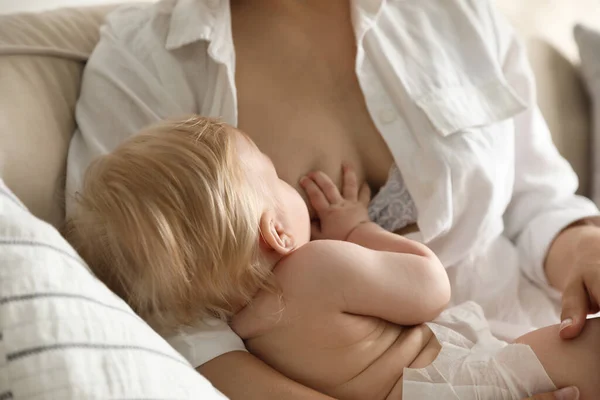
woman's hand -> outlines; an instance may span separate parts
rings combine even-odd
[[[546,273],[551,284],[563,293],[561,318],[562,322],[560,334],[563,339],[570,339],[579,336],[585,325],[587,315],[598,312],[600,303],[600,227],[590,224],[580,224],[566,229],[556,238],[549,251],[546,263]]]
[[[556,391],[551,393],[539,394],[529,398],[523,400],[579,400],[579,392],[577,388],[573,387],[568,387]]]
[[[370,198],[369,186],[365,184],[359,189],[356,174],[350,166],[343,166],[343,180],[341,193],[328,175],[320,171],[312,172],[300,180],[300,184],[306,192],[309,200],[319,218],[319,222],[313,222],[311,235],[313,239],[327,239],[345,241],[356,227],[361,224],[370,221],[367,209]]]

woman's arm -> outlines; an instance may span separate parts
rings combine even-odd
[[[283,399],[290,400],[332,400],[332,398],[308,388],[286,377],[273,369],[249,353],[238,351],[224,354],[200,366],[196,369],[205,377],[220,391],[232,400],[240,399],[247,400],[279,400]]]
[[[577,177],[568,163],[561,157],[553,143],[549,130],[537,105],[534,77],[527,60],[527,55],[524,48],[506,24],[498,23],[499,39],[504,42],[504,69],[507,79],[523,99],[530,104],[529,109],[515,118],[515,180],[512,200],[505,214],[505,232],[516,244],[522,259],[521,265],[528,278],[541,285],[551,286],[562,294],[562,319],[565,328],[561,332],[562,338],[574,338],[580,334],[586,322],[586,315],[597,311],[600,300],[600,229],[597,225],[599,220],[597,207],[588,199],[576,195]]]
[[[530,66],[526,50],[510,25],[494,8],[492,1],[480,1],[473,7],[481,19],[482,29],[487,30],[495,40],[490,43],[500,63],[507,82],[515,92],[529,107],[513,119],[514,131],[515,173],[511,200],[504,214],[504,235],[513,241],[518,249],[522,271],[529,279],[537,284],[550,295],[558,297],[562,291],[566,296],[567,303],[563,308],[563,316],[568,322],[570,318],[574,320],[565,337],[572,337],[579,334],[585,322],[586,298],[595,296],[600,293],[600,284],[593,282],[600,280],[600,269],[587,275],[593,279],[585,278],[581,266],[574,262],[577,252],[572,252],[573,244],[583,237],[584,230],[578,228],[564,229],[575,222],[598,215],[598,208],[588,199],[576,195],[578,179],[568,162],[561,156],[553,142],[549,129],[537,104],[537,94],[534,75]],[[593,247],[600,247],[600,234],[598,234]],[[595,261],[600,262],[600,251]],[[588,283],[595,288],[590,291]]]
[[[562,244],[567,244],[564,240],[556,240],[569,225],[576,221],[598,214],[598,210],[590,200],[575,194],[578,184],[577,177],[570,165],[559,153],[553,142],[549,129],[537,104],[537,95],[534,75],[529,63],[526,49],[506,20],[495,10],[491,1],[478,2],[483,27],[492,31],[496,39],[494,45],[505,77],[508,83],[518,96],[528,104],[527,110],[514,118],[515,173],[511,200],[504,214],[505,229],[503,234],[514,242],[519,252],[523,272],[532,281],[548,289],[549,284],[560,290],[565,288],[565,278],[569,273],[572,265],[570,261],[563,263],[552,262],[560,257]],[[550,254],[553,242],[557,244],[554,255]]]

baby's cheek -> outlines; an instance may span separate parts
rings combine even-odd
[[[299,185],[298,185],[293,188],[300,194],[302,200],[306,206],[308,210],[309,216],[311,221],[317,219],[318,219],[316,213],[309,200],[303,188]]]
[[[302,197],[303,203],[299,203],[298,205],[299,209],[301,207],[303,211],[302,214],[302,218],[306,219],[307,222],[311,222],[318,219],[316,212],[312,206],[311,206],[306,197]]]

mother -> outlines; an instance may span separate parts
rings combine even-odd
[[[487,1],[457,0],[402,1],[398,0],[165,0],[157,4],[127,7],[111,15],[86,69],[76,115],[79,129],[72,141],[69,155],[67,192],[71,195],[79,188],[84,170],[93,157],[108,151],[142,127],[163,117],[192,113],[219,117],[244,130],[273,161],[282,177],[295,186],[300,176],[317,168],[338,179],[342,162],[349,162],[378,195],[370,210],[377,221],[392,230],[419,226],[413,236],[430,246],[447,266],[453,287],[453,303],[474,300],[482,305],[496,335],[514,338],[530,328],[556,322],[556,301],[563,291],[564,337],[577,337],[585,322],[585,315],[600,297],[600,257],[600,231],[591,219],[599,213],[591,202],[574,194],[578,179],[553,146],[547,127],[536,105],[533,79],[524,51],[513,32]],[[170,340],[221,391],[233,398],[324,398],[280,375],[244,351],[243,344],[223,323],[205,320],[205,329],[187,330]]]

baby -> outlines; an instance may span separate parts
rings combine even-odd
[[[578,385],[583,399],[596,399],[600,393],[600,321],[591,321],[581,337],[571,342],[560,341],[557,326],[537,330],[509,344],[493,338],[480,308],[471,302],[443,311],[450,299],[450,285],[443,266],[426,246],[391,233],[370,222],[367,211],[369,187],[359,186],[352,168],[344,166],[341,193],[329,177],[320,172],[309,173],[300,183],[319,218],[312,226],[306,204],[297,191],[279,178],[272,163],[243,132],[213,120],[195,116],[151,126],[91,164],[78,197],[78,210],[67,224],[66,235],[97,275],[157,330],[166,335],[210,315],[226,319],[254,355],[294,380],[338,399],[519,399],[567,385]]]

